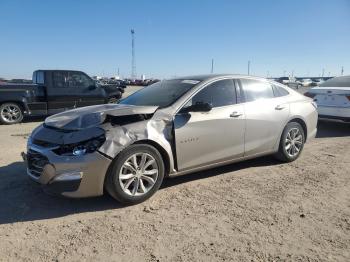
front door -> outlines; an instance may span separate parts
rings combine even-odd
[[[51,84],[49,84],[47,89],[48,109],[48,114],[55,114],[67,110],[72,109],[76,107],[76,100],[77,98],[75,89],[69,85],[69,71],[52,71],[51,80]]]
[[[70,86],[75,88],[76,96],[77,107],[80,107],[105,103],[105,93],[103,89],[95,84],[95,82],[83,72],[76,71],[74,72],[70,72],[69,74]]]
[[[245,120],[243,106],[237,103],[236,91],[234,83],[232,79],[223,79],[215,82],[205,87],[191,98],[191,99],[175,117],[174,122],[176,150],[178,169],[180,171],[231,159],[242,157],[244,153],[244,138]],[[211,111],[207,112],[192,112],[186,113],[184,109],[189,106],[198,103],[210,103],[213,107]]]

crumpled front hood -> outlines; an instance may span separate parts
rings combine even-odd
[[[79,130],[88,128],[95,127],[103,123],[108,115],[113,116],[122,116],[140,114],[153,114],[157,110],[158,106],[136,106],[120,104],[106,104],[102,105],[98,105],[85,107],[71,110],[60,113],[46,118],[45,123],[46,126],[67,130]]]

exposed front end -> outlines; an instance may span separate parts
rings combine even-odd
[[[72,134],[40,126],[32,135],[28,141],[27,148],[27,152],[22,154],[27,166],[27,174],[33,180],[43,185],[43,189],[48,193],[61,195],[69,197],[86,197],[102,195],[105,175],[110,164],[111,160],[97,151],[97,147],[88,149],[85,145],[91,143],[97,143],[93,138],[88,140],[77,142],[70,144],[64,144],[49,142],[44,137],[52,137],[51,141],[55,141],[59,137],[69,136]]]
[[[147,121],[158,107],[141,107],[107,104],[81,108],[64,112],[47,118],[44,123],[35,129],[28,140],[27,147],[27,152],[22,154],[27,166],[27,173],[30,178],[43,185],[45,191],[69,197],[86,197],[102,195],[104,190],[104,184],[107,171],[112,161],[123,149],[137,140],[156,137],[164,130],[155,128],[164,128],[159,123],[155,126]]]

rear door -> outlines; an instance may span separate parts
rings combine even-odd
[[[275,94],[272,86],[268,81],[251,79],[240,79],[240,83],[243,90],[244,98],[245,99],[244,108],[246,120],[245,145],[245,155],[247,156],[272,151],[275,145],[279,140],[282,131],[289,116],[289,105],[284,96],[288,94],[287,90],[283,96],[283,94],[279,95]]]
[[[174,120],[177,163],[180,171],[231,159],[242,157],[244,153],[244,130],[245,128],[243,106],[237,103],[236,91],[234,83],[232,79],[226,79],[217,81],[205,87],[196,94],[185,104],[184,108],[196,103],[210,103],[213,107],[211,111],[207,112],[195,112],[185,113],[186,110],[180,110]]]

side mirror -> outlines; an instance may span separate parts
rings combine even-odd
[[[210,112],[208,111],[212,110],[212,105],[208,103],[198,102],[197,103],[192,105],[188,107],[187,107],[185,111],[188,112]]]

